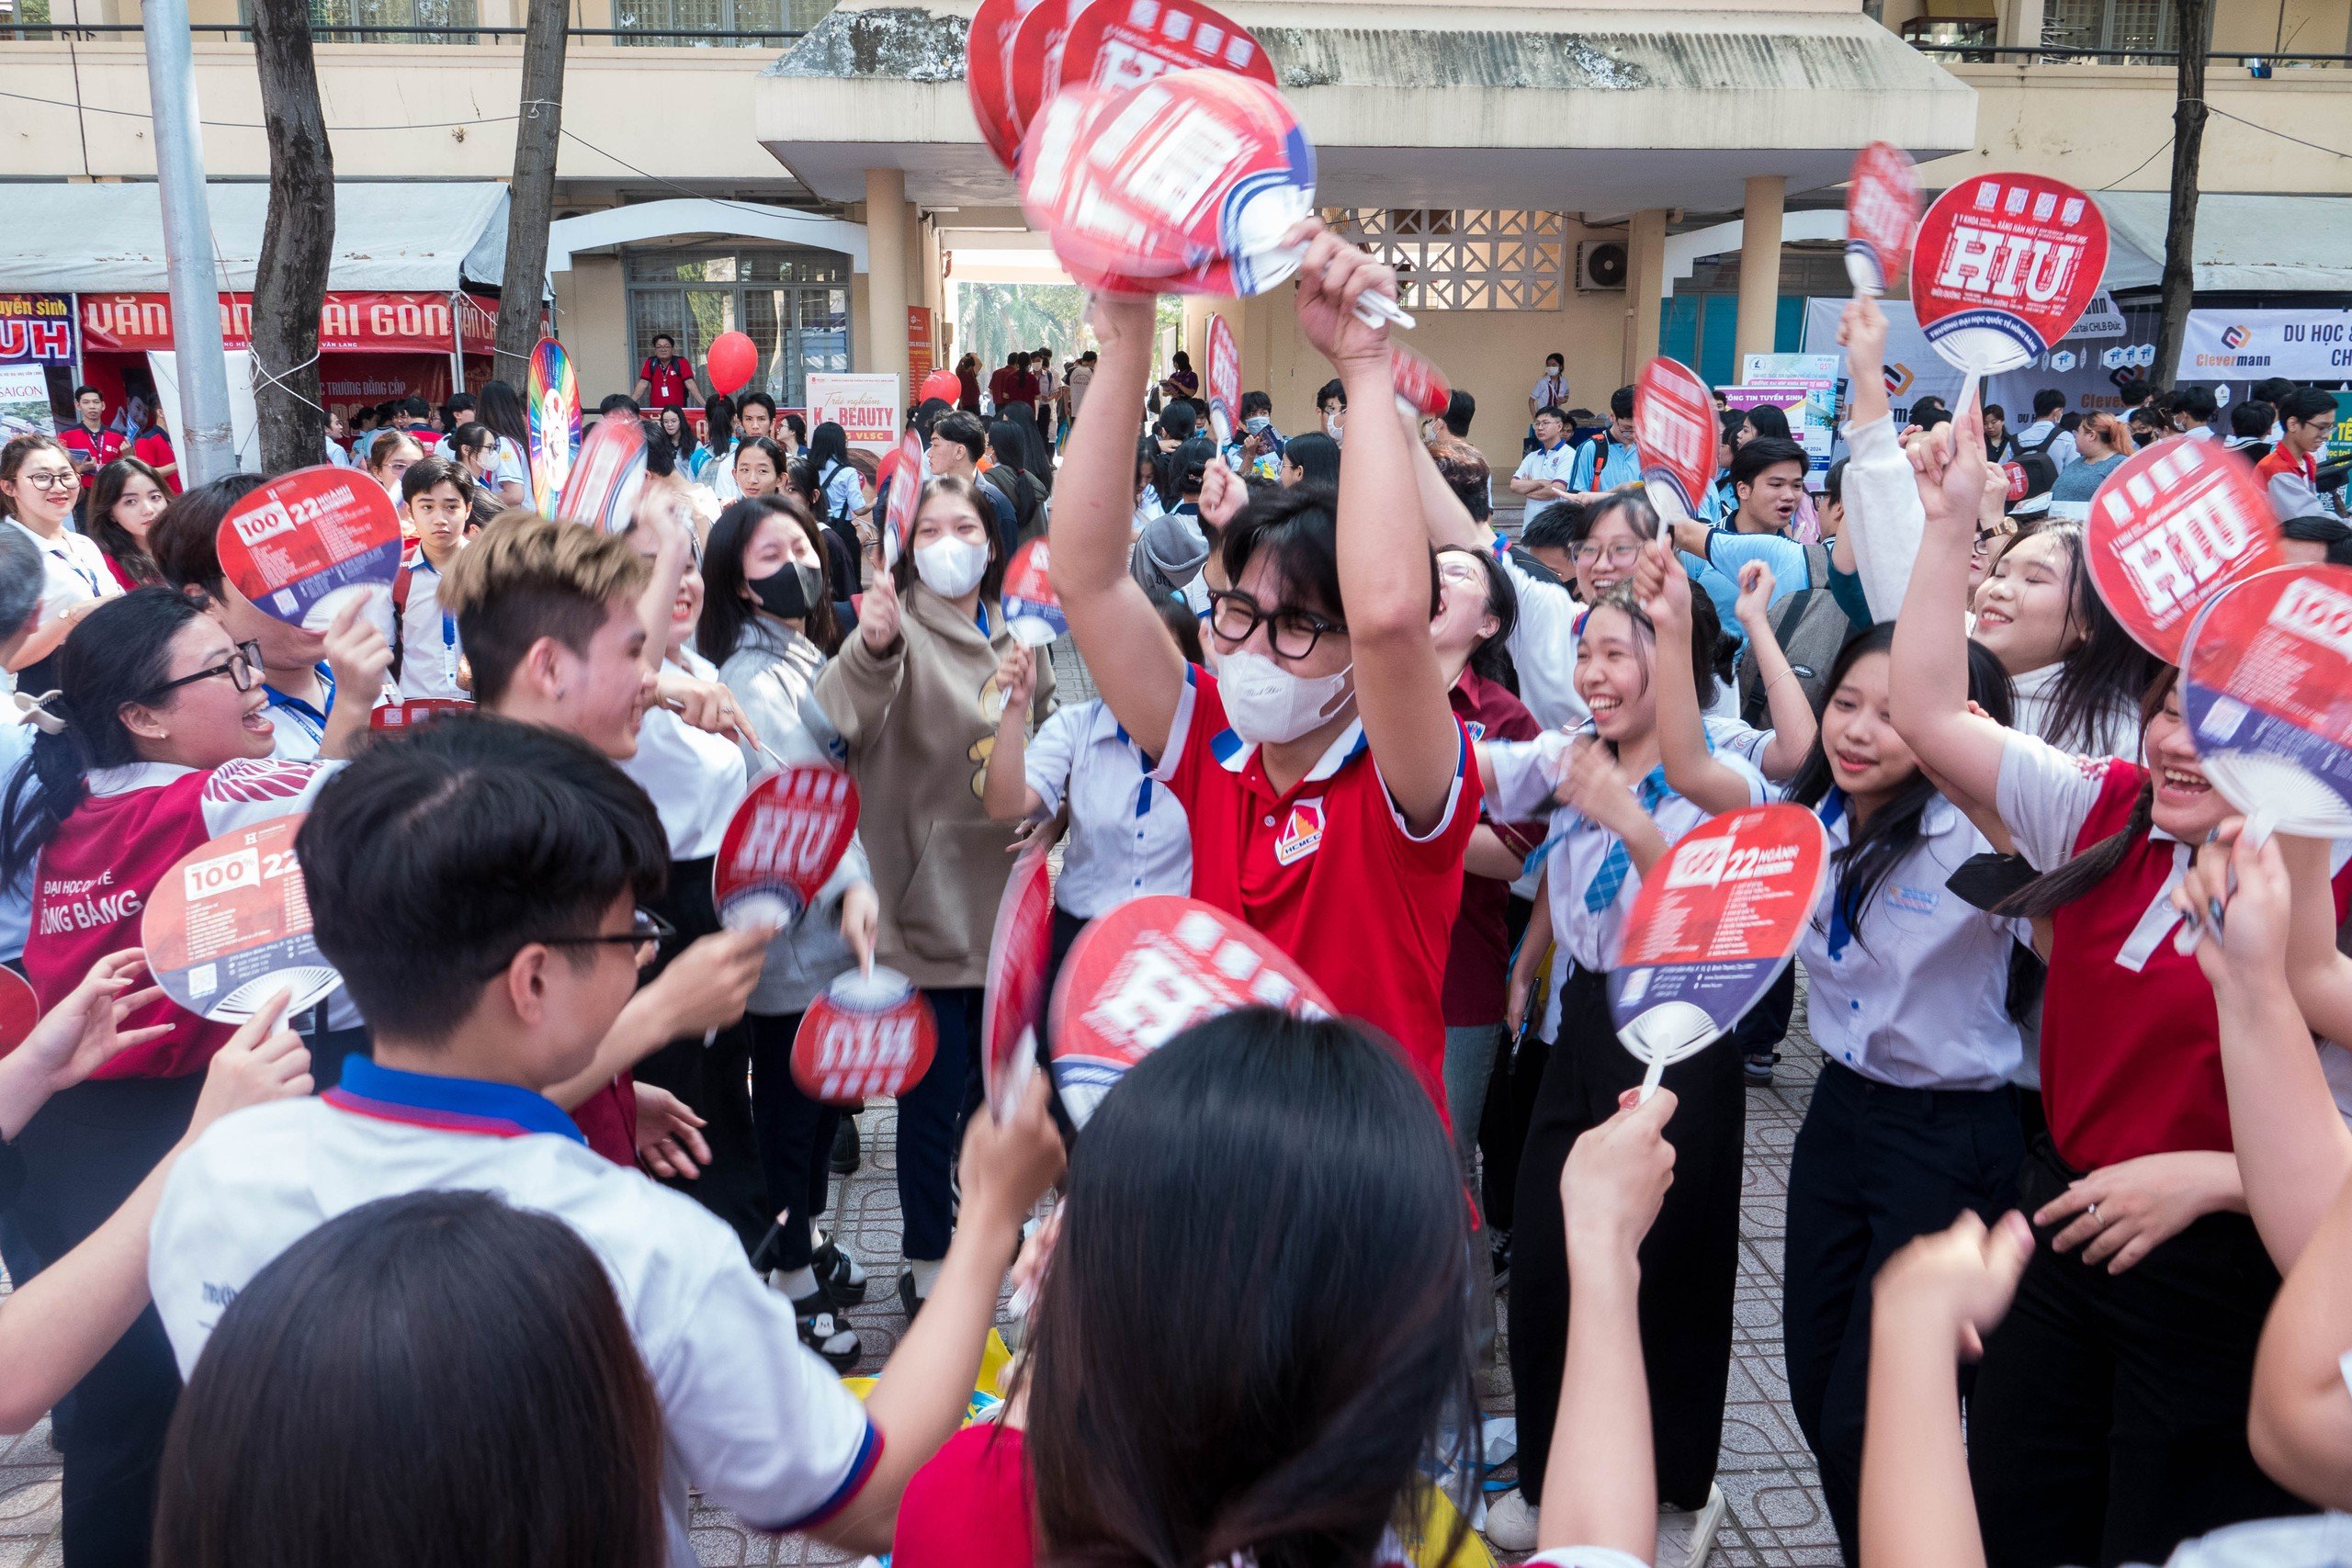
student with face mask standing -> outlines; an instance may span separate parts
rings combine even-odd
[[[1564,375],[1564,358],[1558,352],[1546,355],[1544,376],[1532,386],[1528,397],[1530,424],[1522,442],[1522,454],[1532,453],[1541,445],[1534,423],[1536,416],[1548,408],[1566,408],[1569,387]]]
[[[906,553],[888,572],[877,566],[861,607],[859,628],[815,679],[815,696],[840,739],[861,795],[861,834],[880,902],[878,963],[906,975],[923,991],[937,1021],[937,1052],[924,1077],[899,1096],[898,1178],[909,1270],[899,1279],[899,1296],[910,1317],[932,1291],[951,1230],[950,1166],[963,1113],[978,1100],[977,1061],[983,983],[995,915],[1011,867],[1012,828],[989,821],[981,800],[985,769],[1005,704],[1026,700],[1039,723],[1056,707],[1051,666],[1034,663],[1008,628],[999,604],[1006,556],[973,480],[941,477],[924,486]]]

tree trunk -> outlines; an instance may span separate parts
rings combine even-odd
[[[2177,57],[2170,197],[2155,361],[2150,379],[2160,384],[2172,384],[2192,304],[2194,283],[2194,248],[2202,134],[2209,116],[2204,101],[2208,31],[2211,0],[2174,0]]]
[[[541,301],[559,146],[569,0],[529,0],[507,236],[496,337],[494,375],[521,389],[532,348],[540,336]]]
[[[252,0],[251,16],[270,161],[270,193],[252,302],[252,334],[261,463],[267,473],[313,466],[324,461],[325,423],[317,359],[320,322],[334,239],[334,164],[317,85],[308,0]]]

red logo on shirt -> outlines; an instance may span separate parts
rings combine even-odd
[[[1316,852],[1323,837],[1325,816],[1322,798],[1296,802],[1275,841],[1274,850],[1278,863],[1288,866]]]

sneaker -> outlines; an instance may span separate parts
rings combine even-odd
[[[869,1282],[866,1271],[831,1238],[821,1238],[811,1257],[811,1268],[836,1301],[845,1304],[862,1304],[867,1298]]]
[[[1697,1511],[1678,1510],[1662,1505],[1660,1508],[1655,1561],[1659,1568],[1700,1568],[1707,1562],[1713,1544],[1727,1511],[1727,1500],[1719,1486],[1711,1484],[1706,1501]]]
[[[1528,1504],[1521,1490],[1515,1489],[1496,1497],[1487,1505],[1484,1533],[1490,1546],[1507,1552],[1532,1551],[1538,1544],[1539,1508]]]
[[[1493,1288],[1498,1292],[1508,1287],[1510,1275],[1511,1257],[1510,1235],[1508,1231],[1494,1229],[1491,1246]]]
[[[1779,1059],[1778,1052],[1768,1050],[1747,1055],[1743,1058],[1743,1075],[1746,1084],[1752,1088],[1770,1088],[1773,1083],[1773,1069]]]
[[[856,1364],[863,1351],[859,1337],[842,1318],[836,1304],[821,1282],[816,1292],[792,1302],[800,1340],[827,1361],[838,1372],[846,1373]]]
[[[843,1117],[838,1127],[830,1155],[830,1170],[833,1175],[845,1177],[856,1174],[862,1168],[862,1148],[856,1118],[854,1114]]]
[[[924,1298],[917,1294],[913,1273],[910,1269],[899,1276],[898,1292],[902,1307],[910,1323],[915,1318],[923,1303]]]

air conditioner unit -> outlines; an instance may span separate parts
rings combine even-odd
[[[1628,261],[1627,244],[1621,241],[1585,241],[1578,243],[1577,260],[1577,288],[1579,292],[1623,291],[1627,288]]]

